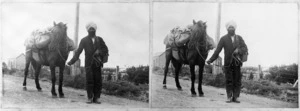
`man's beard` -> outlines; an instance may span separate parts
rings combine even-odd
[[[97,32],[93,31],[89,31],[88,34],[88,36],[92,37],[96,35],[94,34]]]
[[[229,29],[228,34],[232,36],[235,35],[235,31],[234,30],[230,30]]]

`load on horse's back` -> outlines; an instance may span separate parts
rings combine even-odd
[[[165,56],[166,54],[166,60],[164,74],[163,87],[167,89],[166,82],[166,78],[167,76],[169,63],[172,61],[172,63],[175,68],[175,78],[176,86],[178,90],[182,90],[182,89],[179,82],[179,72],[183,64],[187,64],[190,66],[191,78],[191,90],[192,96],[195,96],[196,94],[194,87],[195,79],[195,66],[198,65],[199,67],[199,75],[198,90],[199,96],[204,96],[204,92],[203,94],[201,83],[202,85],[203,70],[205,63],[205,61],[208,55],[209,50],[211,50],[216,47],[214,42],[212,38],[207,35],[206,30],[206,22],[204,22],[200,20],[201,21],[195,22],[194,20],[192,25],[189,25],[185,28],[176,27],[170,31],[170,35],[169,33],[164,40],[164,44],[166,45]]]
[[[57,24],[54,21],[54,26],[42,31],[41,30],[37,30],[33,32],[29,38],[27,38],[24,45],[26,46],[26,59],[24,75],[23,89],[27,91],[26,84],[26,80],[28,73],[28,69],[30,64],[33,66],[35,74],[35,78],[36,88],[40,91],[42,90],[39,84],[39,73],[43,65],[48,66],[50,66],[51,74],[52,85],[52,89],[51,92],[53,97],[57,97],[57,95],[55,89],[55,83],[56,79],[55,72],[55,67],[59,67],[59,87],[58,89],[59,93],[59,97],[64,97],[64,95],[62,89],[63,75],[63,71],[65,67],[65,63],[68,57],[70,51],[74,50],[75,49],[75,45],[73,41],[67,36],[67,25],[61,22]]]
[[[170,33],[166,36],[164,40],[164,44],[166,45],[167,49],[172,49],[172,53],[174,58],[178,60],[184,61],[185,58],[186,60],[186,52],[188,45],[189,42],[191,38],[192,26],[194,25],[189,25],[183,28],[178,26],[177,26],[171,30],[170,29]],[[206,33],[205,39],[204,41],[207,49],[211,50],[215,48],[216,46],[213,39],[209,36]]]

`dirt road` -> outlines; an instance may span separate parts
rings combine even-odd
[[[163,76],[154,74],[152,76],[152,91],[151,98],[152,102],[151,103],[153,108],[163,108],[161,107],[176,108],[176,107],[181,108],[187,107],[189,108],[193,107],[197,108],[201,107],[206,108],[229,108],[233,107],[238,108],[297,108],[299,104],[295,103],[290,103],[272,99],[242,93],[240,99],[241,103],[227,103],[225,102],[226,98],[226,94],[225,89],[212,87],[208,86],[203,86],[203,90],[205,97],[191,97],[190,88],[190,86],[191,82],[186,80],[180,80],[181,85],[183,89],[183,91],[178,91],[175,85],[175,81],[173,77],[168,77],[167,82],[167,89],[163,89],[162,83],[163,81]],[[196,87],[197,89],[198,85],[197,83]]]
[[[2,101],[2,108],[32,108],[36,109],[45,108],[50,108],[69,109],[67,108],[76,109],[81,109],[79,108],[87,109],[92,108],[90,109],[109,108],[119,108],[123,109],[130,108],[148,108],[148,103],[133,100],[129,100],[125,98],[116,97],[102,94],[100,100],[103,104],[86,104],[85,102],[87,98],[85,90],[80,90],[67,87],[63,87],[64,95],[65,93],[65,98],[51,98],[51,85],[49,82],[41,81],[40,82],[41,87],[43,88],[43,92],[38,92],[32,79],[27,79],[27,91],[23,91],[22,87],[23,77],[19,77],[8,75],[4,75],[3,80],[3,89],[4,89]],[[57,85],[56,88],[57,91]]]

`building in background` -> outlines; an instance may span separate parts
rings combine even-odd
[[[165,54],[165,52],[158,52],[160,53],[156,53],[153,58],[153,66],[155,67],[164,68],[165,66],[166,59]],[[169,68],[171,66],[170,64]]]
[[[24,70],[25,66],[25,62],[26,62],[25,58],[25,54],[23,53],[21,54],[15,58],[10,58],[8,61],[8,69],[13,69]]]

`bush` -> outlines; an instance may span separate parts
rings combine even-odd
[[[154,73],[155,72],[162,70],[163,69],[157,66],[154,66],[153,69]]]
[[[267,80],[251,81],[253,80],[243,80],[242,83],[242,88],[245,90],[241,90],[246,93],[260,95],[266,97],[268,97],[276,99],[285,100],[283,101],[297,102],[298,100],[298,96],[293,98],[289,97],[287,94],[287,90],[291,90],[296,89],[291,86],[292,85],[284,84],[278,85],[276,84],[278,83]],[[297,90],[299,89],[297,88],[296,88]]]
[[[86,78],[85,74],[81,74],[73,76],[65,74],[64,75],[64,79],[63,83],[65,87],[66,86],[78,89],[86,89]]]
[[[278,84],[283,83],[295,83],[296,79],[297,81],[298,75],[298,65],[296,64],[292,64],[290,65],[274,66],[269,68],[270,75],[267,77],[269,80],[278,82]]]
[[[120,96],[128,98],[135,99],[147,102],[148,100],[148,95],[149,95],[147,90],[149,89],[148,85],[143,85],[137,86],[132,83],[131,83],[127,81],[118,81],[114,82],[110,81],[104,81],[103,84],[103,89],[104,93],[108,94],[109,95],[113,95]]]
[[[149,82],[149,66],[140,66],[138,67],[131,67],[126,69],[126,71],[128,75],[127,79],[132,82],[136,84],[148,84]]]
[[[216,75],[208,74],[204,74],[203,77],[203,84],[212,86],[222,88],[224,88],[226,84],[225,84],[226,82],[225,75],[221,73]]]
[[[10,75],[11,75],[17,72],[17,69],[13,68],[8,71]]]

